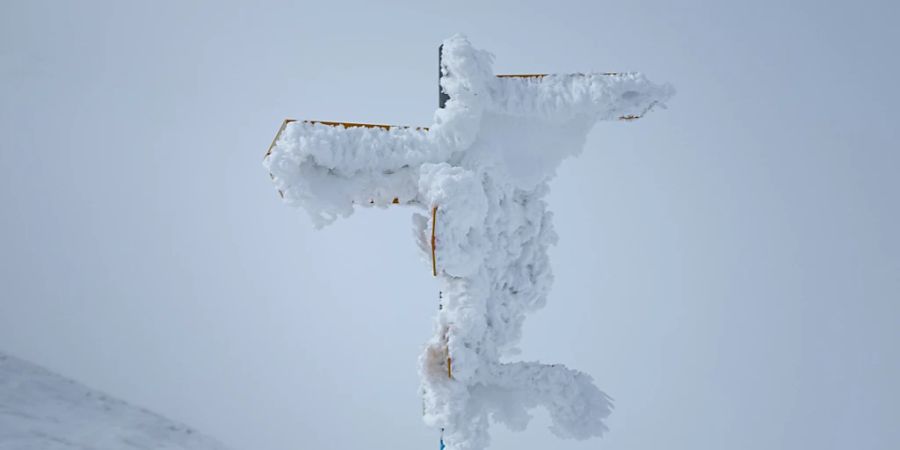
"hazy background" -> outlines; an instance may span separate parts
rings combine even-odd
[[[496,449],[892,449],[900,447],[900,289],[898,103],[898,8],[895,2],[495,2],[345,2],[73,2],[3,1],[0,7],[0,349],[181,421],[242,450],[437,448],[437,433],[421,425],[416,358],[431,329],[438,288],[412,242],[410,209],[364,210],[317,233],[303,212],[282,206],[261,165],[262,155],[284,117],[429,125],[437,102],[437,46],[456,31],[496,55],[496,72],[643,71],[655,81],[673,83],[679,91],[669,108],[635,122],[597,125],[581,158],[563,163],[549,199],[561,240],[552,255],[557,281],[546,308],[526,321],[523,358],[564,363],[590,373],[617,402],[605,440],[559,441],[547,431],[543,412],[523,434],[492,427]]]

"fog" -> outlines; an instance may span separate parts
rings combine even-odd
[[[457,31],[494,54],[497,73],[640,71],[679,90],[667,108],[630,123],[608,122],[595,127],[580,158],[566,161],[551,184],[550,203],[560,241],[551,256],[557,280],[546,307],[526,320],[522,358],[567,364],[591,374],[617,404],[603,440],[559,441],[545,428],[549,421],[540,411],[525,433],[493,426],[494,448],[541,449],[890,449],[900,447],[900,273],[897,49],[899,9],[893,2],[483,2],[347,2],[3,2],[0,17],[0,349],[192,426],[237,449],[356,448],[437,449],[437,432],[422,425],[416,359],[430,333],[438,289],[411,236],[411,209],[366,209],[317,232],[304,212],[282,205],[260,161],[284,117],[428,126],[437,103],[437,46]]]

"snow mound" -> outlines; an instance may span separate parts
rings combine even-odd
[[[0,353],[0,450],[75,450],[226,450],[225,446],[183,425],[110,397],[22,360]]]
[[[463,36],[454,36],[442,44],[441,86],[449,98],[444,108],[436,110],[433,125],[427,129],[343,127],[301,122],[288,123],[263,163],[286,203],[304,208],[319,227],[352,214],[355,205],[385,207],[395,203],[411,205],[423,212],[414,216],[414,231],[427,265],[440,278],[442,296],[433,336],[419,359],[426,424],[442,429],[449,450],[479,450],[489,445],[488,419],[522,430],[530,419],[527,409],[541,406],[548,410],[553,421],[551,429],[558,436],[582,439],[602,434],[613,404],[594,384],[590,376],[563,366],[524,362],[504,362],[516,354],[525,315],[544,306],[553,279],[546,250],[557,240],[544,199],[559,162],[582,151],[587,134],[597,121],[640,117],[673,96],[672,86],[653,84],[640,74],[583,74],[512,78],[493,75],[491,54],[474,48]]]

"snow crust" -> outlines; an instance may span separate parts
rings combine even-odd
[[[0,449],[5,450],[204,450],[225,450],[225,446],[183,425],[110,397],[22,360],[0,353]]]
[[[673,96],[672,86],[652,84],[641,73],[552,75],[541,78],[497,78],[492,71],[493,55],[475,48],[461,35],[445,40],[442,52],[442,86],[450,98],[445,108],[436,110],[433,125],[427,130],[408,128],[377,129],[337,127],[299,122],[289,123],[264,163],[286,203],[306,209],[317,228],[353,213],[354,205],[387,207],[395,198],[424,212],[414,217],[414,233],[431,270],[431,229],[435,229],[435,254],[442,295],[441,307],[435,322],[435,332],[419,359],[426,424],[443,429],[448,450],[475,450],[487,447],[489,418],[520,431],[530,420],[528,410],[541,405],[548,410],[553,421],[551,430],[560,437],[583,439],[603,434],[612,405],[609,397],[594,386],[591,376],[559,365],[504,361],[516,354],[525,315],[544,306],[553,279],[546,250],[557,241],[544,199],[559,162],[582,151],[587,133],[598,120],[615,120],[623,116],[640,116]]]

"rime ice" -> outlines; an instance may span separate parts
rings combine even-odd
[[[395,201],[422,209],[414,218],[414,230],[430,267],[432,263],[431,230],[435,230],[435,262],[442,287],[442,305],[435,322],[435,332],[419,359],[426,424],[442,429],[449,450],[478,450],[489,445],[488,418],[524,430],[530,418],[527,410],[542,405],[553,420],[552,431],[559,436],[582,439],[602,435],[612,405],[609,398],[594,385],[590,376],[563,366],[524,362],[502,363],[500,359],[514,355],[526,314],[543,307],[553,278],[546,250],[557,240],[544,197],[559,162],[582,151],[587,133],[597,121],[642,115],[674,94],[670,86],[653,84],[640,74],[599,74],[551,75],[541,78],[495,78],[490,53],[474,49],[464,37],[456,36],[445,41],[442,52],[442,87],[451,99],[435,113],[434,123],[428,130],[409,128],[347,128],[300,122],[289,123],[264,162],[286,203],[304,208],[318,227],[351,214],[356,206],[386,206]]]

